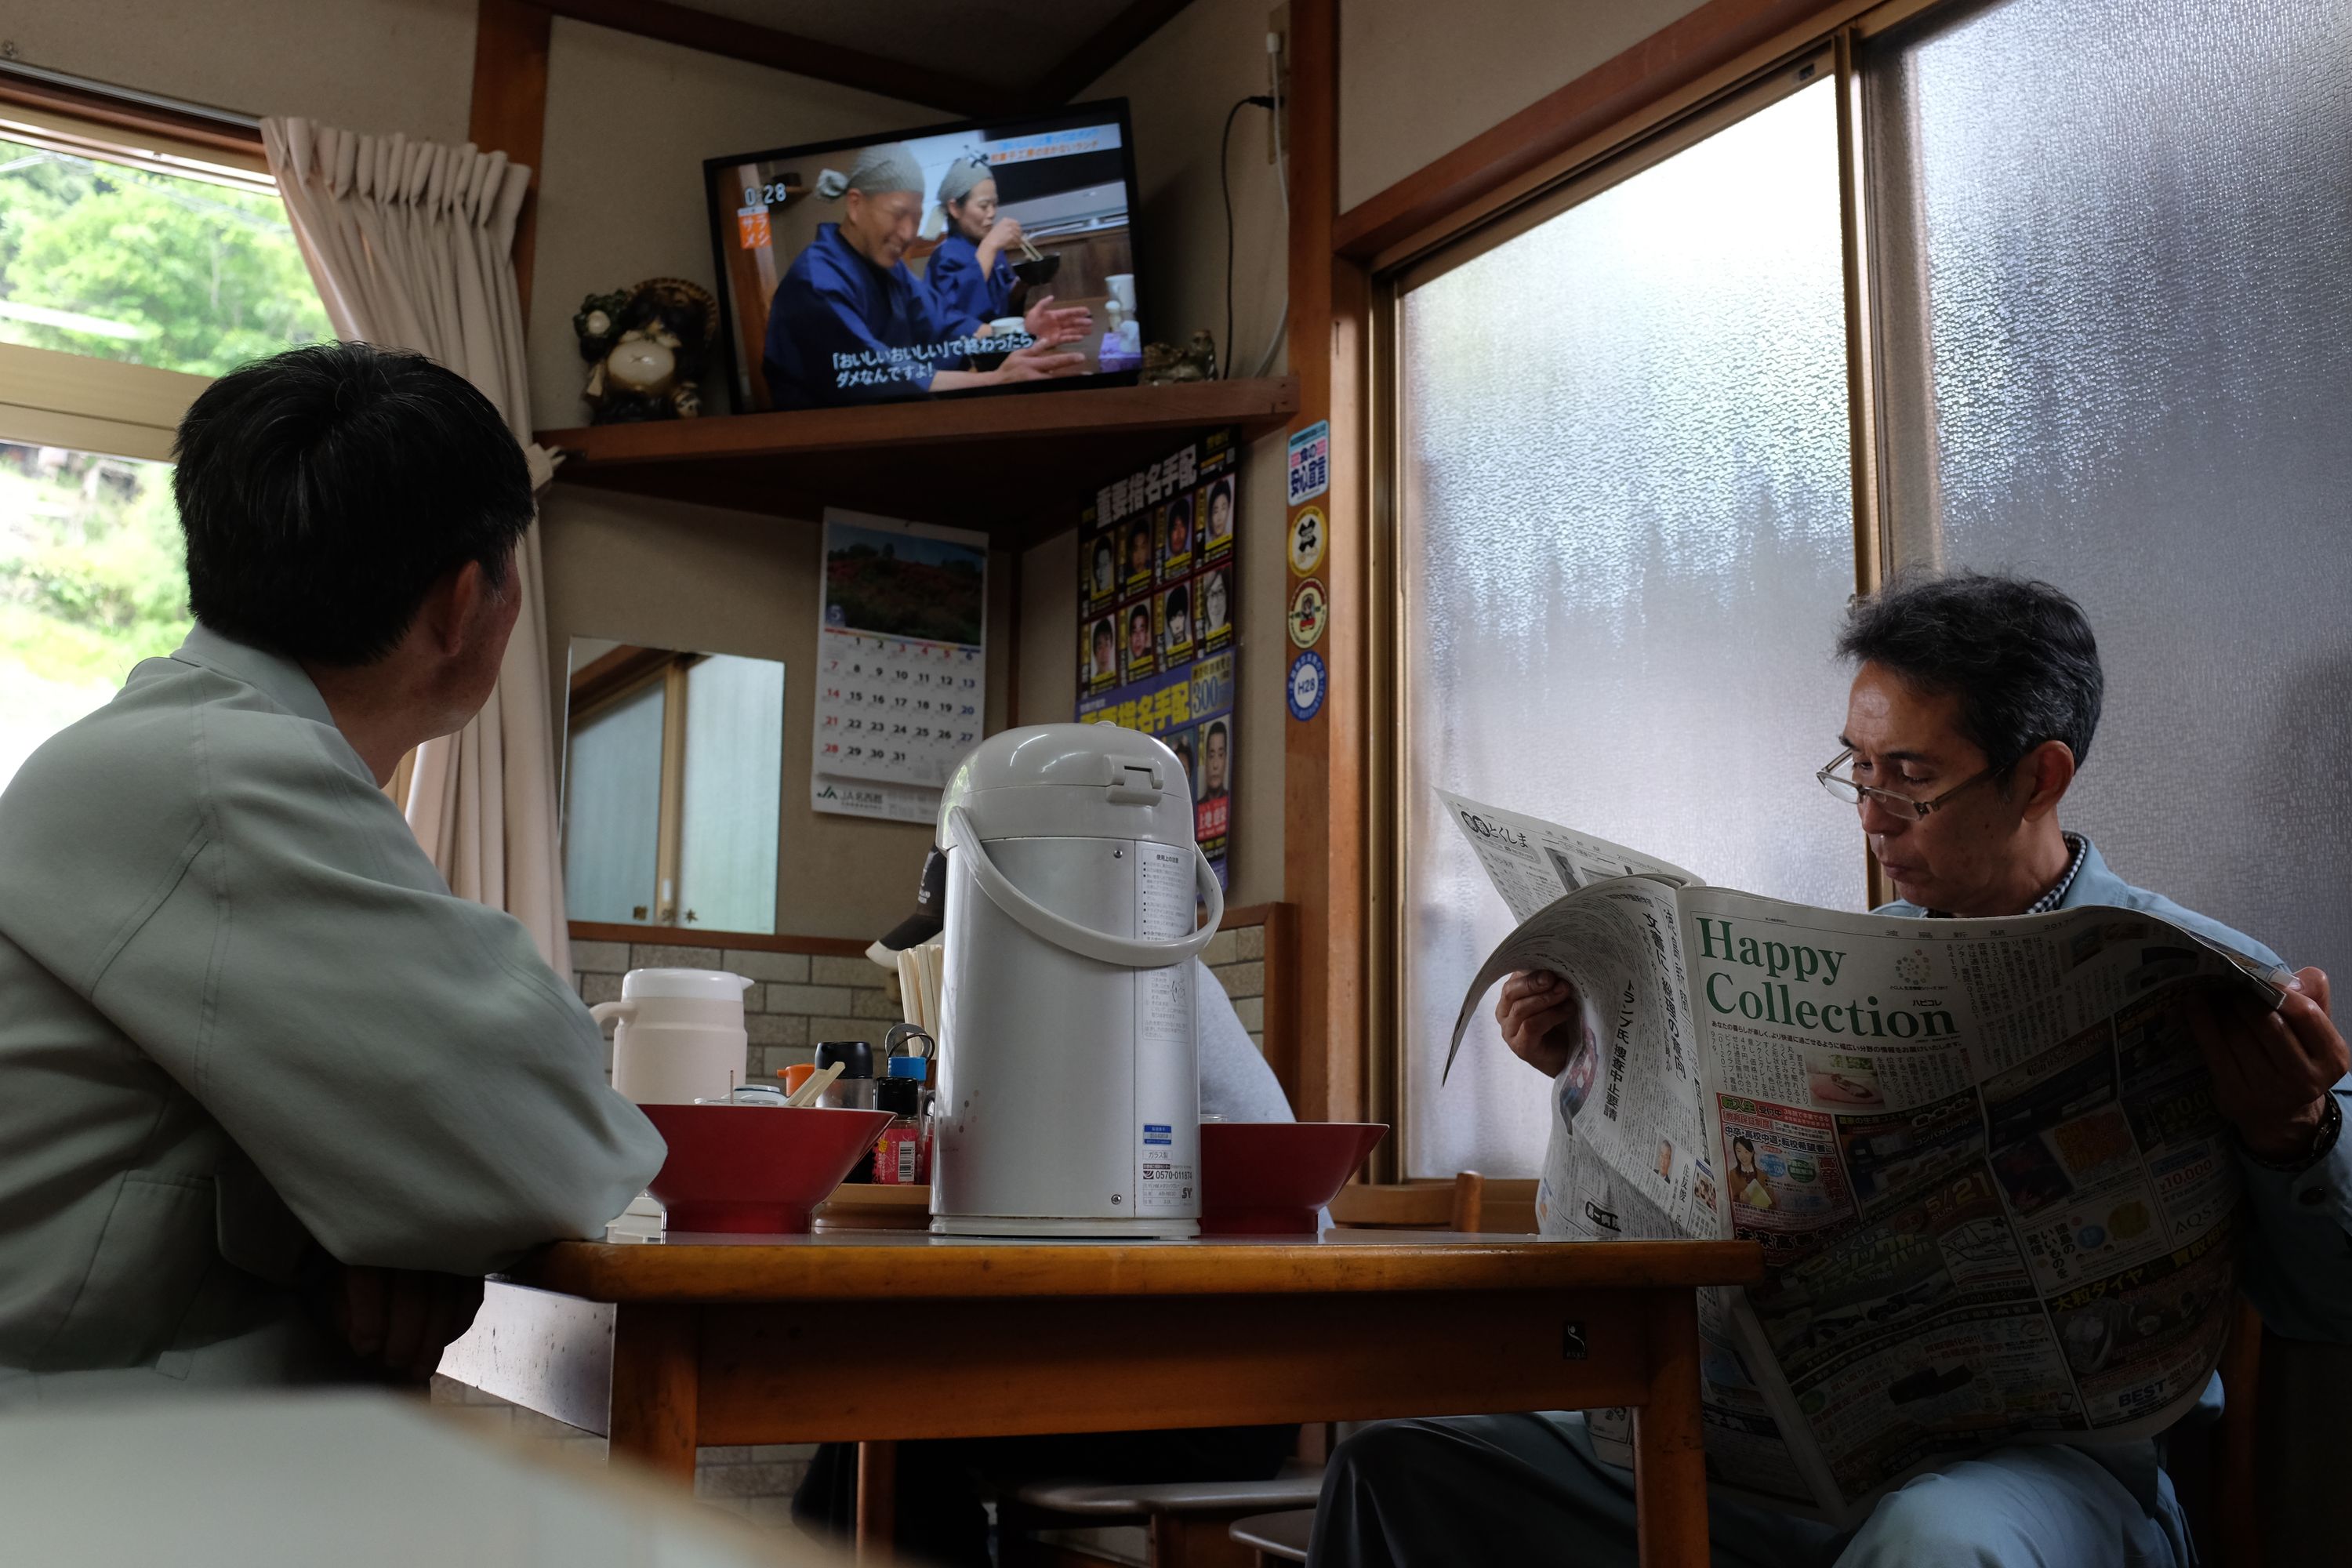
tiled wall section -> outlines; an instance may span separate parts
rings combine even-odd
[[[827,1040],[866,1039],[878,1048],[889,1026],[904,1018],[897,976],[863,957],[839,957],[640,943],[575,942],[571,951],[580,993],[589,1005],[619,999],[623,973],[633,967],[722,968],[756,981],[745,994],[753,1079],[766,1080],[791,1064],[813,1062],[815,1044]],[[1242,1022],[1263,1049],[1265,978],[1263,927],[1244,927],[1219,932],[1203,956],[1234,1004]]]

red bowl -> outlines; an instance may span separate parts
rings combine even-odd
[[[799,1108],[647,1104],[639,1107],[668,1143],[667,1158],[648,1189],[667,1212],[667,1227],[673,1231],[772,1234],[809,1232],[812,1212],[867,1154],[891,1119],[890,1111],[815,1107]]]
[[[1386,1124],[1313,1122],[1211,1122],[1201,1124],[1202,1232],[1205,1235],[1315,1235],[1318,1230],[1319,1214],[1390,1130]]]

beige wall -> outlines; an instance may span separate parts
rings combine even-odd
[[[1218,175],[1220,135],[1227,111],[1237,99],[1267,91],[1264,40],[1270,5],[1262,0],[1194,0],[1171,21],[1084,92],[1083,98],[1129,97],[1141,192],[1137,219],[1139,284],[1145,337],[1182,345],[1199,328],[1210,330],[1239,375],[1254,369],[1276,323],[1285,291],[1286,229],[1266,148],[1267,113],[1246,107],[1234,122],[1230,166],[1235,216],[1235,354],[1223,349],[1224,220]]]
[[[1226,111],[1237,98],[1266,90],[1264,41],[1268,6],[1258,0],[1197,0],[1080,96],[1129,99],[1139,184],[1138,271],[1146,338],[1182,343],[1202,327],[1223,342],[1224,218],[1218,174],[1219,141]],[[1282,687],[1286,672],[1281,529],[1284,442],[1276,435],[1244,454],[1235,759],[1238,795],[1229,896],[1236,905],[1276,900],[1282,897]],[[1285,293],[1286,235],[1273,169],[1266,157],[1267,116],[1247,108],[1234,123],[1230,165],[1235,218],[1235,341],[1244,346],[1236,374],[1252,371],[1277,326]],[[1074,714],[1076,683],[1075,532],[1034,546],[1024,562],[1021,718],[1024,722],[1064,721]],[[1268,374],[1282,374],[1286,361],[1278,352]]]
[[[360,131],[460,142],[465,140],[469,110],[476,11],[475,0],[34,0],[0,14],[0,30],[24,63],[248,114],[304,116]]]
[[[541,429],[583,424],[583,370],[570,321],[583,296],[664,275],[716,285],[700,171],[705,157],[934,121],[938,111],[561,18],[553,26],[530,342],[534,421]],[[651,646],[777,658],[787,665],[784,780],[779,859],[778,930],[796,934],[873,938],[910,909],[930,830],[816,813],[808,805],[820,527],[815,522],[758,517],[682,503],[557,487],[544,515],[551,668],[562,671],[571,637],[604,637]],[[991,725],[1001,724],[1010,659],[1010,555],[992,560]]]
[[[705,156],[934,121],[935,110],[561,19],[554,23],[530,342],[534,422],[545,428],[583,422],[582,374],[569,320],[583,296],[657,275],[714,280],[699,165]],[[550,655],[560,672],[572,635],[780,658],[789,668],[781,926],[803,934],[868,935],[900,914],[928,837],[923,828],[818,816],[805,807],[818,531],[814,525],[560,487],[548,507],[546,535]],[[249,112],[306,114],[356,129],[460,142],[466,137],[473,51],[473,0],[247,0],[195,6],[156,0],[84,0],[12,17],[5,27],[27,62]],[[1342,0],[1341,201],[1351,205],[1675,18],[1691,0],[1454,0],[1442,7],[1398,0]],[[1137,223],[1147,334],[1181,342],[1202,326],[1223,337],[1224,223],[1218,181],[1218,132],[1234,100],[1264,89],[1265,0],[1197,0],[1084,95],[1130,98],[1142,191]],[[1281,890],[1283,682],[1287,668],[1280,538],[1282,442],[1276,436],[1245,455],[1241,617],[1235,902],[1277,900]],[[1230,166],[1236,218],[1235,338],[1250,370],[1283,309],[1286,234],[1265,153],[1265,114],[1251,108],[1236,121]],[[1032,550],[1024,563],[1020,717],[1030,723],[1068,718],[1076,695],[1073,540],[1065,535]],[[1002,722],[1010,637],[995,637],[991,724]],[[1008,557],[993,562],[992,627],[1008,627]]]
[[[558,486],[542,511],[551,668],[561,676],[572,637],[611,638],[655,647],[774,658],[786,664],[782,817],[779,840],[778,930],[788,933],[872,939],[909,911],[931,832],[925,826],[817,814],[809,805],[820,525],[680,503],[656,503],[571,486]],[[989,726],[1003,722],[1011,639],[999,634],[1011,615],[1011,555],[999,552],[990,562]]]
[[[1696,0],[1341,0],[1339,205],[1344,211],[1697,8]]]
[[[559,17],[552,32],[529,344],[535,425],[543,429],[586,423],[579,391],[585,376],[570,321],[583,298],[655,277],[679,277],[715,289],[714,263],[700,170],[704,158],[938,121],[940,111]],[[723,395],[705,397],[708,407],[726,408]],[[709,384],[725,379],[715,363]]]

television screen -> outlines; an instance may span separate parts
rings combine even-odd
[[[1020,386],[1081,386],[1132,378],[1141,363],[1130,224],[1136,188],[1125,100],[1113,100],[1013,120],[969,122],[871,139],[773,150],[709,160],[704,166],[737,408],[743,412],[838,406]]]

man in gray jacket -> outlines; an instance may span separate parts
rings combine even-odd
[[[83,1393],[283,1383],[375,1372],[422,1378],[471,1319],[483,1276],[541,1241],[599,1234],[659,1166],[664,1146],[639,1111],[606,1086],[597,1027],[513,918],[453,896],[381,787],[411,747],[463,725],[491,692],[517,611],[513,552],[533,513],[523,455],[493,406],[460,377],[419,357],[327,343],[241,368],[199,396],[180,429],[174,480],[196,625],[176,654],[140,664],[117,699],[41,747],[0,799],[0,1408]]]

